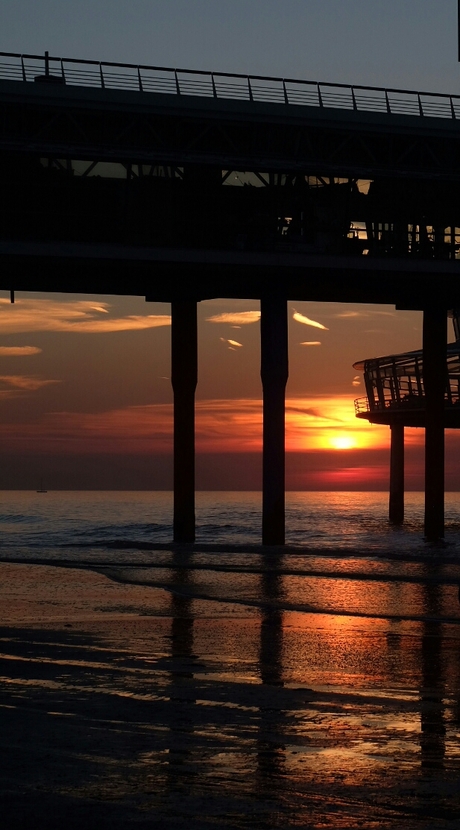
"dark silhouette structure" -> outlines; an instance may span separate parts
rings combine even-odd
[[[451,312],[456,340],[442,349],[443,367],[439,372],[439,361],[432,357],[437,344],[445,336],[446,320],[441,313],[438,320],[439,332],[424,326],[424,349],[361,361],[354,364],[354,368],[363,372],[367,397],[355,400],[355,409],[357,417],[375,424],[387,424],[391,430],[390,480],[390,501],[389,510],[390,520],[395,523],[402,523],[404,518],[404,427],[423,427],[432,438],[426,442],[426,518],[425,529],[428,537],[440,535],[431,531],[431,522],[437,530],[442,523],[444,510],[443,493],[444,469],[444,428],[460,428],[460,311],[455,310]]]
[[[443,534],[443,478],[439,460],[444,430],[444,385],[438,382],[445,368],[446,310],[460,307],[460,96],[226,74],[4,53],[0,55],[0,170],[3,197],[0,206],[0,258],[3,290],[130,294],[171,303],[175,426],[175,540],[194,540],[194,463],[193,416],[196,379],[196,302],[213,297],[261,299],[262,374],[264,410],[263,541],[270,545],[284,542],[284,390],[287,377],[286,300],[382,303],[423,311],[428,488],[427,525],[433,538]]]

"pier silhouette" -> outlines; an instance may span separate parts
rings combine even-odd
[[[436,427],[432,444],[426,444],[426,470],[427,474],[425,522],[426,536],[431,537],[431,521],[434,526],[434,538],[438,532],[437,528],[442,527],[444,511],[443,485],[444,479],[444,427],[460,429],[460,311],[454,308],[450,315],[453,319],[455,340],[443,349],[444,364],[443,371],[439,373],[437,362],[433,365],[431,348],[429,344],[422,349],[378,358],[367,359],[354,364],[355,369],[363,372],[367,397],[354,400],[356,416],[371,423],[389,425],[391,432],[390,478],[390,494],[389,515],[391,523],[400,524],[404,519],[404,427]],[[443,410],[439,411],[442,388]],[[441,316],[439,322],[441,328],[446,325]]]
[[[426,448],[426,535],[433,540],[444,535],[443,476],[447,310],[460,308],[460,96],[269,77],[238,75],[0,52],[0,170],[4,195],[0,209],[0,256],[3,291],[23,291],[126,294],[172,303],[172,373],[175,407],[175,541],[194,541],[194,400],[197,375],[196,334],[196,302],[216,297],[261,299],[262,374],[264,409],[263,543],[284,544],[284,396],[288,371],[287,300],[392,304],[398,309],[422,310],[424,318],[424,381]]]

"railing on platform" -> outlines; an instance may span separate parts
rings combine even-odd
[[[460,96],[387,88],[317,82],[283,78],[245,75],[108,62],[4,52],[0,52],[0,78],[17,81],[35,81],[37,77],[74,86],[135,91],[145,93],[158,93],[285,104],[381,113],[455,119],[460,117]]]
[[[368,395],[354,400],[356,416],[388,410],[395,412],[407,412],[407,410],[423,409],[425,405],[425,394],[422,350],[367,360],[362,363],[365,384]],[[446,408],[460,408],[460,342],[448,344],[447,352],[444,399]]]

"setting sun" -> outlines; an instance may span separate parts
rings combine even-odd
[[[346,450],[354,448],[357,446],[357,443],[353,437],[344,435],[331,437],[330,442],[331,447],[338,450]]]
[[[286,446],[289,451],[318,450],[350,450],[375,449],[388,446],[389,434],[387,427],[373,426],[364,421],[356,419],[353,402],[350,395],[341,396],[319,396],[301,399],[286,399]]]

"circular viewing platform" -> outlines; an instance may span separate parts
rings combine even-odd
[[[426,417],[423,360],[423,349],[400,354],[365,360],[354,364],[354,368],[364,372],[364,380],[367,396],[355,399],[355,413],[358,418],[365,419],[371,423],[392,426],[396,424],[411,427],[424,427]],[[449,428],[460,428],[460,340],[447,345],[447,358],[444,403],[444,427]]]

